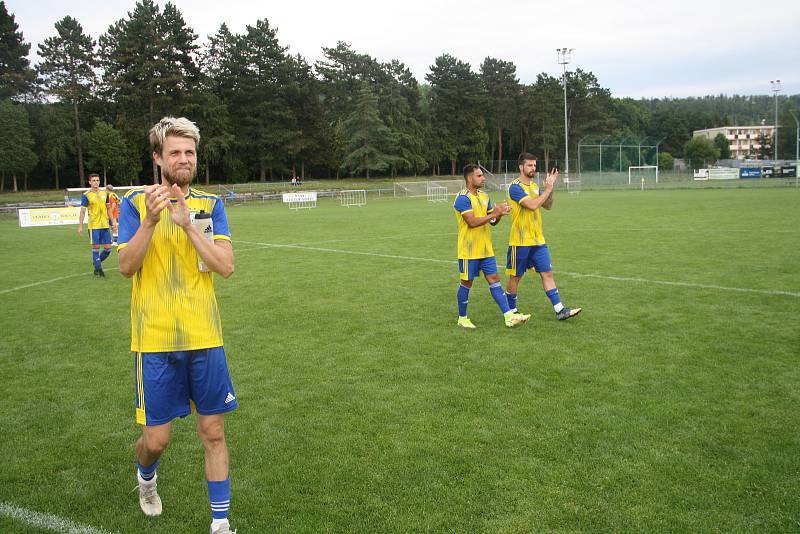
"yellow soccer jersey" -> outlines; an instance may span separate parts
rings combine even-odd
[[[494,256],[490,225],[486,224],[478,227],[470,228],[461,214],[471,211],[477,217],[485,217],[493,208],[491,201],[486,193],[480,190],[475,194],[470,193],[466,188],[459,193],[454,203],[454,210],[458,226],[458,242],[457,259],[480,259]]]
[[[134,274],[131,301],[131,350],[135,352],[165,352],[191,350],[215,347],[223,345],[221,322],[213,284],[213,273],[198,271],[199,255],[183,229],[173,223],[168,211],[165,208],[155,229],[141,268]],[[119,250],[123,249],[136,233],[146,215],[145,197],[142,189],[134,189],[126,194],[121,203],[119,226]],[[214,240],[231,240],[223,202],[216,196],[191,188],[185,199],[191,211],[211,213]]]
[[[527,195],[536,199],[539,195],[538,185],[532,181],[529,185],[525,185],[519,178],[510,183],[508,191],[512,219],[509,240],[509,246],[532,246],[545,244],[545,239],[543,233],[541,207],[533,210],[524,207],[520,203]]]
[[[92,230],[109,228],[107,205],[108,199],[107,191],[101,189],[96,193],[90,189],[81,196],[81,206],[87,208],[88,216],[88,228]]]

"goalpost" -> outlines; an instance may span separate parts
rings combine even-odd
[[[347,207],[354,206],[358,207],[366,205],[366,190],[343,190],[339,192],[341,206]]]
[[[430,202],[446,202],[448,199],[448,190],[446,186],[436,185],[430,185],[429,183],[427,190],[427,200]]]
[[[636,178],[636,183],[644,182],[647,178],[655,177],[655,183],[658,183],[658,167],[654,165],[645,165],[643,166],[629,166],[628,168],[629,186],[634,183],[634,178]]]

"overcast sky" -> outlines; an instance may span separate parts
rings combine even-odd
[[[781,79],[784,94],[800,94],[800,10],[797,0],[747,1],[672,0],[663,2],[634,1],[580,2],[576,1],[542,2],[515,0],[401,0],[393,3],[374,0],[341,0],[334,2],[295,0],[173,0],[190,27],[199,35],[201,44],[225,22],[233,32],[240,33],[263,17],[278,29],[279,42],[312,63],[322,57],[321,47],[332,47],[340,40],[350,43],[354,49],[383,61],[397,59],[406,64],[421,83],[436,57],[446,52],[470,64],[476,72],[487,55],[515,63],[520,82],[531,83],[539,72],[560,75],[556,47],[575,47],[569,67],[591,71],[616,97],[677,97],[716,94],[770,94],[770,80]],[[32,43],[31,60],[38,62],[37,45],[56,32],[53,24],[68,14],[77,19],[94,39],[134,8],[135,0],[90,0],[65,2],[54,0],[6,0],[7,9],[14,14],[26,41]]]

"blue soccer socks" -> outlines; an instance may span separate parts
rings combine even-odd
[[[498,305],[503,315],[511,309],[508,300],[500,282],[497,282],[489,284],[490,293]]]
[[[208,487],[208,492],[212,515],[213,520],[221,520],[227,518],[230,504],[230,477],[222,481],[207,481]]]
[[[467,312],[468,298],[469,296],[470,288],[463,285],[459,284],[457,295],[458,307],[458,312],[460,317],[467,317]]]
[[[509,307],[512,311],[516,311],[517,309],[517,294],[507,293],[506,292],[506,296],[508,303]]]
[[[99,258],[100,262],[106,261],[104,260],[109,257],[111,250],[112,249],[105,249],[100,253]]]
[[[155,476],[157,467],[160,463],[160,459],[157,460],[151,465],[147,467],[143,466],[137,462],[136,463],[137,469],[141,477],[144,481],[148,481],[152,480]]]
[[[545,292],[550,301],[556,313],[560,312],[564,307],[561,301],[560,295],[557,288],[554,288]]]
[[[97,270],[101,268],[101,263],[100,254],[99,250],[95,249],[92,249],[93,264],[95,269]]]

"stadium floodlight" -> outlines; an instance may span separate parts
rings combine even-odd
[[[774,123],[774,134],[773,138],[774,150],[774,160],[778,160],[778,105],[777,100],[778,94],[781,89],[781,80],[777,79],[779,80],[770,81],[774,95],[775,108]]]
[[[568,139],[568,125],[567,106],[566,65],[570,63],[571,59],[571,54],[574,50],[574,48],[565,48],[557,48],[558,59],[558,63],[563,66],[563,80],[564,102],[565,143],[565,178],[568,179],[569,175]]]

